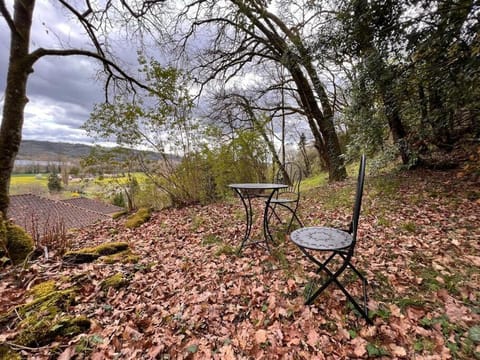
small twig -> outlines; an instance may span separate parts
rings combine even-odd
[[[37,348],[29,347],[17,344],[11,342],[3,341],[5,342],[0,342],[0,345],[4,345],[8,346],[13,349],[25,350],[30,351],[38,351],[49,347],[50,346],[35,347]]]
[[[23,320],[19,313],[18,314],[17,307],[15,307],[14,310],[15,314],[16,314],[18,319],[21,321]]]
[[[27,265],[30,260],[32,256],[35,252],[35,249],[34,249],[30,252],[29,252],[24,261],[22,265],[22,269],[24,270],[27,269]]]

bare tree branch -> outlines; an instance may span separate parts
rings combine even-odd
[[[16,34],[19,35],[20,35],[15,25],[10,13],[9,13],[4,0],[0,0],[0,12],[5,19],[6,22],[9,27],[11,32]]]
[[[112,68],[120,74],[123,79],[136,85],[139,87],[149,91],[154,91],[147,86],[136,79],[127,74],[124,70],[111,60],[97,53],[85,50],[77,49],[50,49],[38,48],[29,55],[30,67],[39,59],[44,56],[84,56],[93,58],[98,60],[102,62],[107,68]],[[111,75],[114,73],[110,71]]]

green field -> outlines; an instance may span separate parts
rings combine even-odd
[[[11,185],[16,185],[35,184],[42,184],[46,186],[47,184],[48,174],[13,174],[11,180]]]
[[[48,194],[48,189],[47,185],[48,179],[48,174],[15,174],[11,176],[10,187],[10,194],[15,195],[29,193],[40,194],[38,195]]]
[[[56,197],[69,198],[80,193],[88,197],[102,197],[106,189],[115,187],[115,184],[122,184],[127,181],[127,177],[122,177],[112,178],[108,176],[100,179],[98,178],[88,180],[74,179],[69,181],[69,184],[66,186],[62,184],[63,189],[61,193],[55,195]],[[49,174],[13,174],[11,178],[10,187],[10,195],[17,195],[31,193],[42,196],[49,196],[48,183]],[[140,183],[146,180],[145,174],[141,173],[133,174]]]

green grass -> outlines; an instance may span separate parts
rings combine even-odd
[[[322,186],[328,183],[328,173],[324,172],[323,173],[303,179],[301,183],[300,188],[301,192],[309,190],[317,187]]]
[[[329,176],[327,171],[322,171],[321,173],[311,176],[302,180],[300,187],[301,192],[303,192],[328,184],[329,180]],[[346,169],[349,178],[357,180],[356,179],[358,172],[358,162],[353,162],[355,163],[347,164]]]

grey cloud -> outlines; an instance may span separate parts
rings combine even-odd
[[[79,128],[88,118],[94,104],[104,100],[103,83],[96,79],[97,71],[101,65],[93,59],[79,56],[72,56],[62,57],[49,56],[40,58],[34,66],[34,71],[30,76],[28,81],[27,94],[29,101],[25,109],[25,119],[23,131],[23,138],[30,139],[64,141],[91,141]],[[34,25],[32,29],[32,50],[39,47],[52,48],[69,48],[73,47],[84,48],[85,38],[81,36],[81,29],[68,29],[65,23],[71,24],[60,7],[51,2],[38,1],[34,14]],[[0,108],[2,105],[7,72],[9,51],[9,31],[4,19],[0,19]]]
[[[34,68],[34,73],[30,75],[28,90],[29,96],[37,95],[53,99],[65,103],[70,103],[86,107],[91,108],[93,103],[102,101],[102,84],[94,79],[95,71],[95,65],[90,61],[76,57],[44,57],[38,61]]]
[[[83,131],[66,126],[58,126],[58,124],[53,124],[45,120],[36,118],[36,126],[30,126],[25,128],[22,135],[23,139],[30,140],[57,141],[76,143],[93,143],[92,139],[86,136],[86,135]]]

